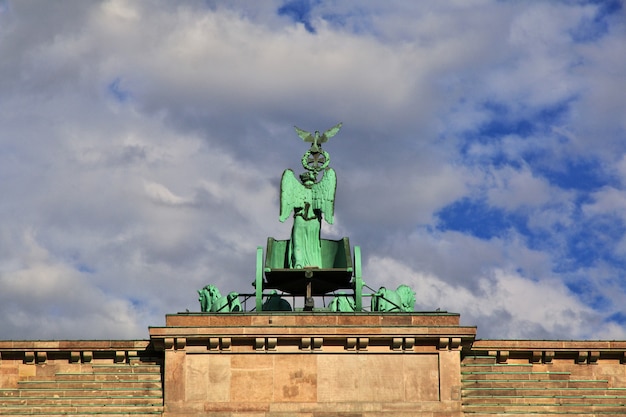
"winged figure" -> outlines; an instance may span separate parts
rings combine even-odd
[[[311,149],[312,152],[319,152],[322,143],[324,143],[330,138],[336,135],[342,126],[342,123],[338,123],[338,124],[324,132],[321,136],[319,131],[316,131],[313,133],[308,132],[301,129],[296,126],[294,126],[298,136],[306,142],[312,142]]]
[[[320,231],[322,218],[331,225],[334,220],[334,203],[336,187],[336,174],[332,168],[327,168],[324,172],[322,179],[317,183],[314,172],[308,171],[300,175],[300,182],[290,168],[284,171],[281,181],[280,215],[279,220],[283,223],[293,211],[294,220],[288,252],[289,268],[322,267]]]

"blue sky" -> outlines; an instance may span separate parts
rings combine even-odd
[[[499,1],[481,0],[424,2],[295,0],[287,1],[75,1],[51,2],[2,0],[0,6],[0,185],[4,197],[0,205],[0,305],[2,338],[146,338],[148,325],[162,325],[166,313],[199,309],[196,290],[211,282],[224,291],[252,292],[255,249],[270,237],[287,238],[291,225],[278,222],[278,189],[282,170],[297,167],[305,148],[292,127],[321,131],[343,121],[343,129],[326,145],[339,181],[334,224],[322,226],[324,238],[348,237],[363,249],[364,279],[371,288],[409,284],[416,290],[417,309],[460,312],[463,325],[476,325],[481,338],[626,339],[626,47],[626,9],[623,1]]]

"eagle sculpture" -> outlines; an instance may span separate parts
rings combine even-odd
[[[308,132],[301,129],[296,126],[294,126],[297,133],[299,137],[303,139],[303,141],[312,143],[311,148],[311,152],[320,152],[321,144],[325,143],[328,139],[336,135],[342,126],[342,123],[338,123],[338,124],[324,132],[321,136],[319,131],[316,131],[313,133]]]

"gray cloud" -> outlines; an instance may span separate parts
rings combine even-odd
[[[489,337],[624,337],[622,328],[606,317],[622,311],[617,300],[624,292],[618,263],[597,263],[569,271],[558,270],[573,234],[595,218],[613,213],[623,219],[623,181],[592,191],[571,191],[551,182],[538,168],[566,169],[572,158],[596,158],[606,171],[623,178],[626,102],[618,90],[626,75],[622,20],[610,18],[607,33],[594,41],[574,42],[571,35],[580,21],[594,16],[596,6],[565,3],[440,2],[436,4],[323,2],[310,12],[314,33],[276,13],[281,2],[135,2],[115,1],[7,2],[0,12],[0,55],[11,59],[0,59],[0,183],[2,188],[0,250],[0,312],[10,319],[0,326],[4,338],[62,338],[145,337],[147,325],[161,324],[164,313],[198,309],[195,290],[211,282],[224,291],[252,292],[255,249],[269,237],[287,238],[290,225],[278,223],[278,184],[283,168],[298,168],[305,147],[293,130],[294,124],[308,130],[323,130],[342,120],[345,128],[326,145],[339,176],[336,224],[322,230],[332,237],[345,235],[363,248],[368,284],[375,287],[408,281],[418,288],[420,308],[456,310]],[[548,236],[543,246],[513,228],[491,238],[479,238],[463,231],[439,230],[439,210],[463,198],[485,201],[488,207],[527,217],[526,229]],[[484,126],[494,122],[538,121],[541,128],[525,133],[509,132],[487,139]],[[611,301],[600,306],[569,287],[589,275],[592,292]],[[624,254],[624,238],[605,243],[614,254]],[[550,295],[550,302],[528,302],[534,294]],[[557,107],[563,115],[550,119],[542,114]],[[497,115],[488,104],[507,108]]]

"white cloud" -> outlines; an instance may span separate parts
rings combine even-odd
[[[588,329],[588,324],[599,319],[598,314],[583,304],[559,281],[553,278],[537,281],[526,278],[514,272],[500,269],[493,269],[480,278],[479,287],[472,292],[463,285],[452,285],[436,275],[420,273],[393,258],[370,258],[368,269],[371,274],[394,286],[404,283],[411,285],[416,293],[417,308],[429,311],[439,308],[444,311],[461,312],[462,321],[467,324],[479,323],[478,336],[517,339],[526,337],[529,332],[551,338],[593,338],[610,335],[623,337],[626,333],[615,328],[613,324],[603,325],[593,329]]]
[[[157,203],[161,203],[171,205],[179,205],[184,204],[188,202],[188,200],[172,193],[168,188],[161,184],[152,182],[147,182],[145,185],[145,190],[148,197],[152,200]]]
[[[534,207],[546,205],[554,199],[559,190],[554,187],[550,187],[549,183],[545,179],[536,177],[526,166],[519,170],[509,167],[492,171],[494,185],[487,191],[488,201],[495,206],[514,211],[518,209],[531,206]]]
[[[36,334],[42,339],[56,337],[60,334],[73,338],[131,337],[141,330],[140,323],[136,321],[140,313],[133,308],[128,300],[106,294],[70,265],[63,263],[54,257],[37,242],[37,237],[34,231],[28,231],[20,238],[11,240],[15,249],[12,265],[5,266],[0,274],[0,292],[2,296],[1,311],[6,319],[4,331],[14,337],[32,337]]]
[[[571,273],[552,271],[566,256],[568,234],[554,231],[607,215],[623,216],[624,203],[619,186],[571,192],[549,182],[536,167],[562,167],[569,158],[597,158],[607,172],[623,174],[625,100],[617,87],[626,78],[622,12],[609,22],[607,34],[594,42],[573,43],[570,34],[581,19],[593,16],[595,6],[480,1],[470,2],[407,3],[403,1],[362,3],[321,2],[311,13],[315,34],[275,12],[282,2],[234,2],[227,4],[113,1],[65,3],[10,2],[11,16],[0,13],[0,78],[0,146],[1,228],[0,306],[11,302],[12,322],[0,328],[3,337],[145,337],[146,326],[162,320],[163,314],[197,308],[195,290],[212,281],[224,290],[251,291],[256,245],[264,245],[267,235],[286,239],[291,225],[277,220],[279,177],[285,167],[297,168],[305,147],[292,130],[293,123],[312,131],[344,121],[342,131],[326,145],[339,178],[335,225],[324,225],[322,233],[334,237],[346,235],[363,248],[372,282],[388,285],[401,275],[426,282],[423,303],[453,301],[452,308],[503,338],[514,325],[520,337],[559,335],[619,335],[617,328],[595,326],[598,319],[616,311],[594,312],[563,287]],[[461,198],[480,199],[486,195],[491,206],[526,216],[528,228],[548,234],[546,244],[537,249],[520,230],[501,230],[499,236],[486,241],[466,233],[436,230],[438,211]],[[513,132],[478,145],[465,137],[497,118],[484,103],[504,104],[511,120],[530,120],[549,106],[564,106],[564,116],[547,121],[527,138]],[[514,295],[540,293],[558,300],[554,311],[549,311]],[[595,293],[616,265],[587,269]],[[623,294],[618,277],[611,287],[616,298]],[[493,163],[502,155],[516,167]],[[620,254],[623,238],[610,242]],[[573,319],[559,327],[570,309]],[[540,162],[525,159],[533,151]]]
[[[592,194],[593,202],[584,205],[583,208],[584,213],[591,216],[596,215],[608,214],[609,215],[616,215],[625,219],[626,221],[626,195],[623,190],[608,186],[607,186]]]

